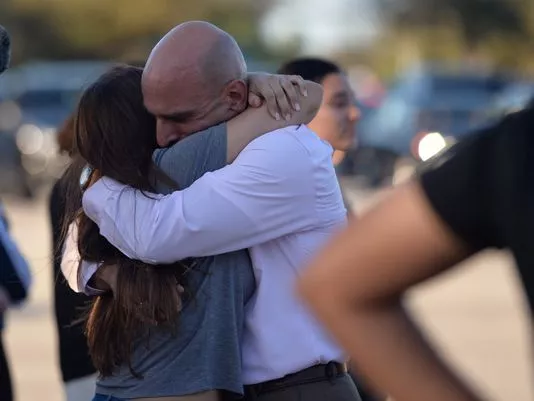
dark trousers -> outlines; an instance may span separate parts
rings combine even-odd
[[[319,381],[304,383],[290,386],[276,390],[256,393],[249,393],[245,395],[245,401],[338,401],[361,401],[359,394],[351,377],[347,373],[328,379],[323,379]]]
[[[362,401],[382,401],[386,399],[387,398],[382,396],[380,397],[379,397],[371,392],[369,389],[362,380],[360,380],[356,374],[351,370],[349,373],[355,384]]]
[[[5,401],[13,401],[13,396],[11,380],[8,363],[4,349],[1,332],[0,335],[0,400]]]

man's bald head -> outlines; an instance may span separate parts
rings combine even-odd
[[[246,104],[246,64],[242,53],[236,41],[227,33],[210,23],[199,21],[192,21],[178,25],[163,37],[152,51],[146,64],[143,76],[143,92],[148,110],[159,117],[158,138],[160,145],[183,136],[221,122],[225,119],[233,117],[238,109],[244,108]],[[172,130],[164,129],[165,121],[183,124],[181,128]],[[189,121],[197,121],[197,124],[184,124]]]
[[[145,78],[147,79],[161,75],[162,79],[172,80],[172,76],[176,74],[189,74],[194,75],[198,74],[198,78],[212,80],[219,77],[227,81],[233,79],[243,79],[246,74],[246,64],[242,52],[234,38],[226,32],[210,23],[199,21],[191,21],[179,25],[174,28],[162,38],[150,54],[145,67]]]

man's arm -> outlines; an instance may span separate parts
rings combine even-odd
[[[213,171],[223,167],[228,162],[233,161],[245,146],[260,135],[266,132],[292,124],[310,122],[321,102],[322,94],[322,87],[312,82],[304,81],[299,77],[274,76],[267,74],[251,82],[251,90],[257,90],[257,94],[273,93],[273,87],[280,89],[281,95],[276,96],[276,101],[298,101],[299,97],[296,92],[296,86],[306,93],[305,97],[300,99],[301,112],[291,113],[289,120],[277,121],[270,116],[265,105],[257,108],[250,108],[240,115],[228,122],[217,125],[183,139],[169,148],[156,151],[154,155],[154,162],[181,188],[186,188],[208,171]],[[64,255],[70,255],[62,261],[62,269],[72,289],[77,292],[84,291],[88,296],[100,293],[94,287],[98,287],[99,275],[95,275],[95,271],[102,272],[95,263],[81,262],[76,244],[76,237],[71,234],[70,239],[65,245]],[[165,191],[169,189],[158,184],[158,189]],[[81,267],[82,271],[78,280],[78,271]],[[298,78],[296,83],[294,78]],[[294,96],[290,96],[293,91]]]
[[[154,153],[154,162],[179,186],[184,188],[208,171],[212,171],[223,167],[226,163],[226,123],[209,128],[182,140],[169,148],[159,150]],[[74,221],[70,226],[66,237],[60,263],[61,270],[70,288],[76,292],[82,292],[90,296],[101,294],[110,287],[101,285],[102,278],[96,272],[102,272],[97,263],[81,260],[77,243],[78,234],[77,226]]]
[[[195,134],[189,136],[176,143],[172,146],[168,148],[156,150],[153,159],[157,166],[181,188],[186,188],[207,172],[214,171],[223,167],[227,164],[227,123],[222,123]]]
[[[86,286],[93,277],[99,267],[97,263],[81,260],[77,244],[78,233],[77,222],[72,222],[69,226],[65,240],[63,254],[61,258],[60,267],[63,274],[70,288],[76,292],[83,292],[87,295],[96,295],[106,292],[99,289]],[[79,269],[81,269],[81,273],[79,276]]]
[[[189,257],[213,255],[246,248],[290,234],[312,228],[318,221],[311,159],[306,150],[295,136],[302,135],[315,135],[305,127],[291,127],[285,132],[274,132],[257,139],[246,148],[233,164],[215,172],[206,174],[187,189],[165,196],[152,195],[148,196],[106,178],[102,179],[85,192],[83,203],[86,214],[99,225],[101,234],[130,258],[142,260],[149,263],[169,263]]]

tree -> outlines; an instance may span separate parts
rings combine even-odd
[[[500,34],[526,38],[529,34],[528,22],[525,17],[528,5],[527,1],[507,0],[404,0],[394,6],[391,0],[380,0],[386,15],[394,25],[401,27],[411,27],[415,26],[428,27],[438,24],[457,23],[468,48],[474,48],[487,38]]]
[[[32,0],[2,0],[0,7],[3,22],[12,33],[15,46],[14,59],[19,62],[30,58],[66,59],[101,58],[119,60],[141,60],[146,58],[148,52],[161,36],[174,25],[184,21],[198,19],[211,21],[231,33],[245,48],[261,54],[264,49],[256,29],[258,21],[263,11],[256,2],[244,0],[232,0],[221,3],[217,0],[178,1],[174,0],[137,0],[133,2],[129,0],[56,0],[52,1]]]

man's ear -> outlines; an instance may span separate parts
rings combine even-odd
[[[235,80],[226,85],[225,92],[225,97],[230,109],[234,111],[241,112],[247,107],[248,95],[248,87],[247,83],[243,80]]]

